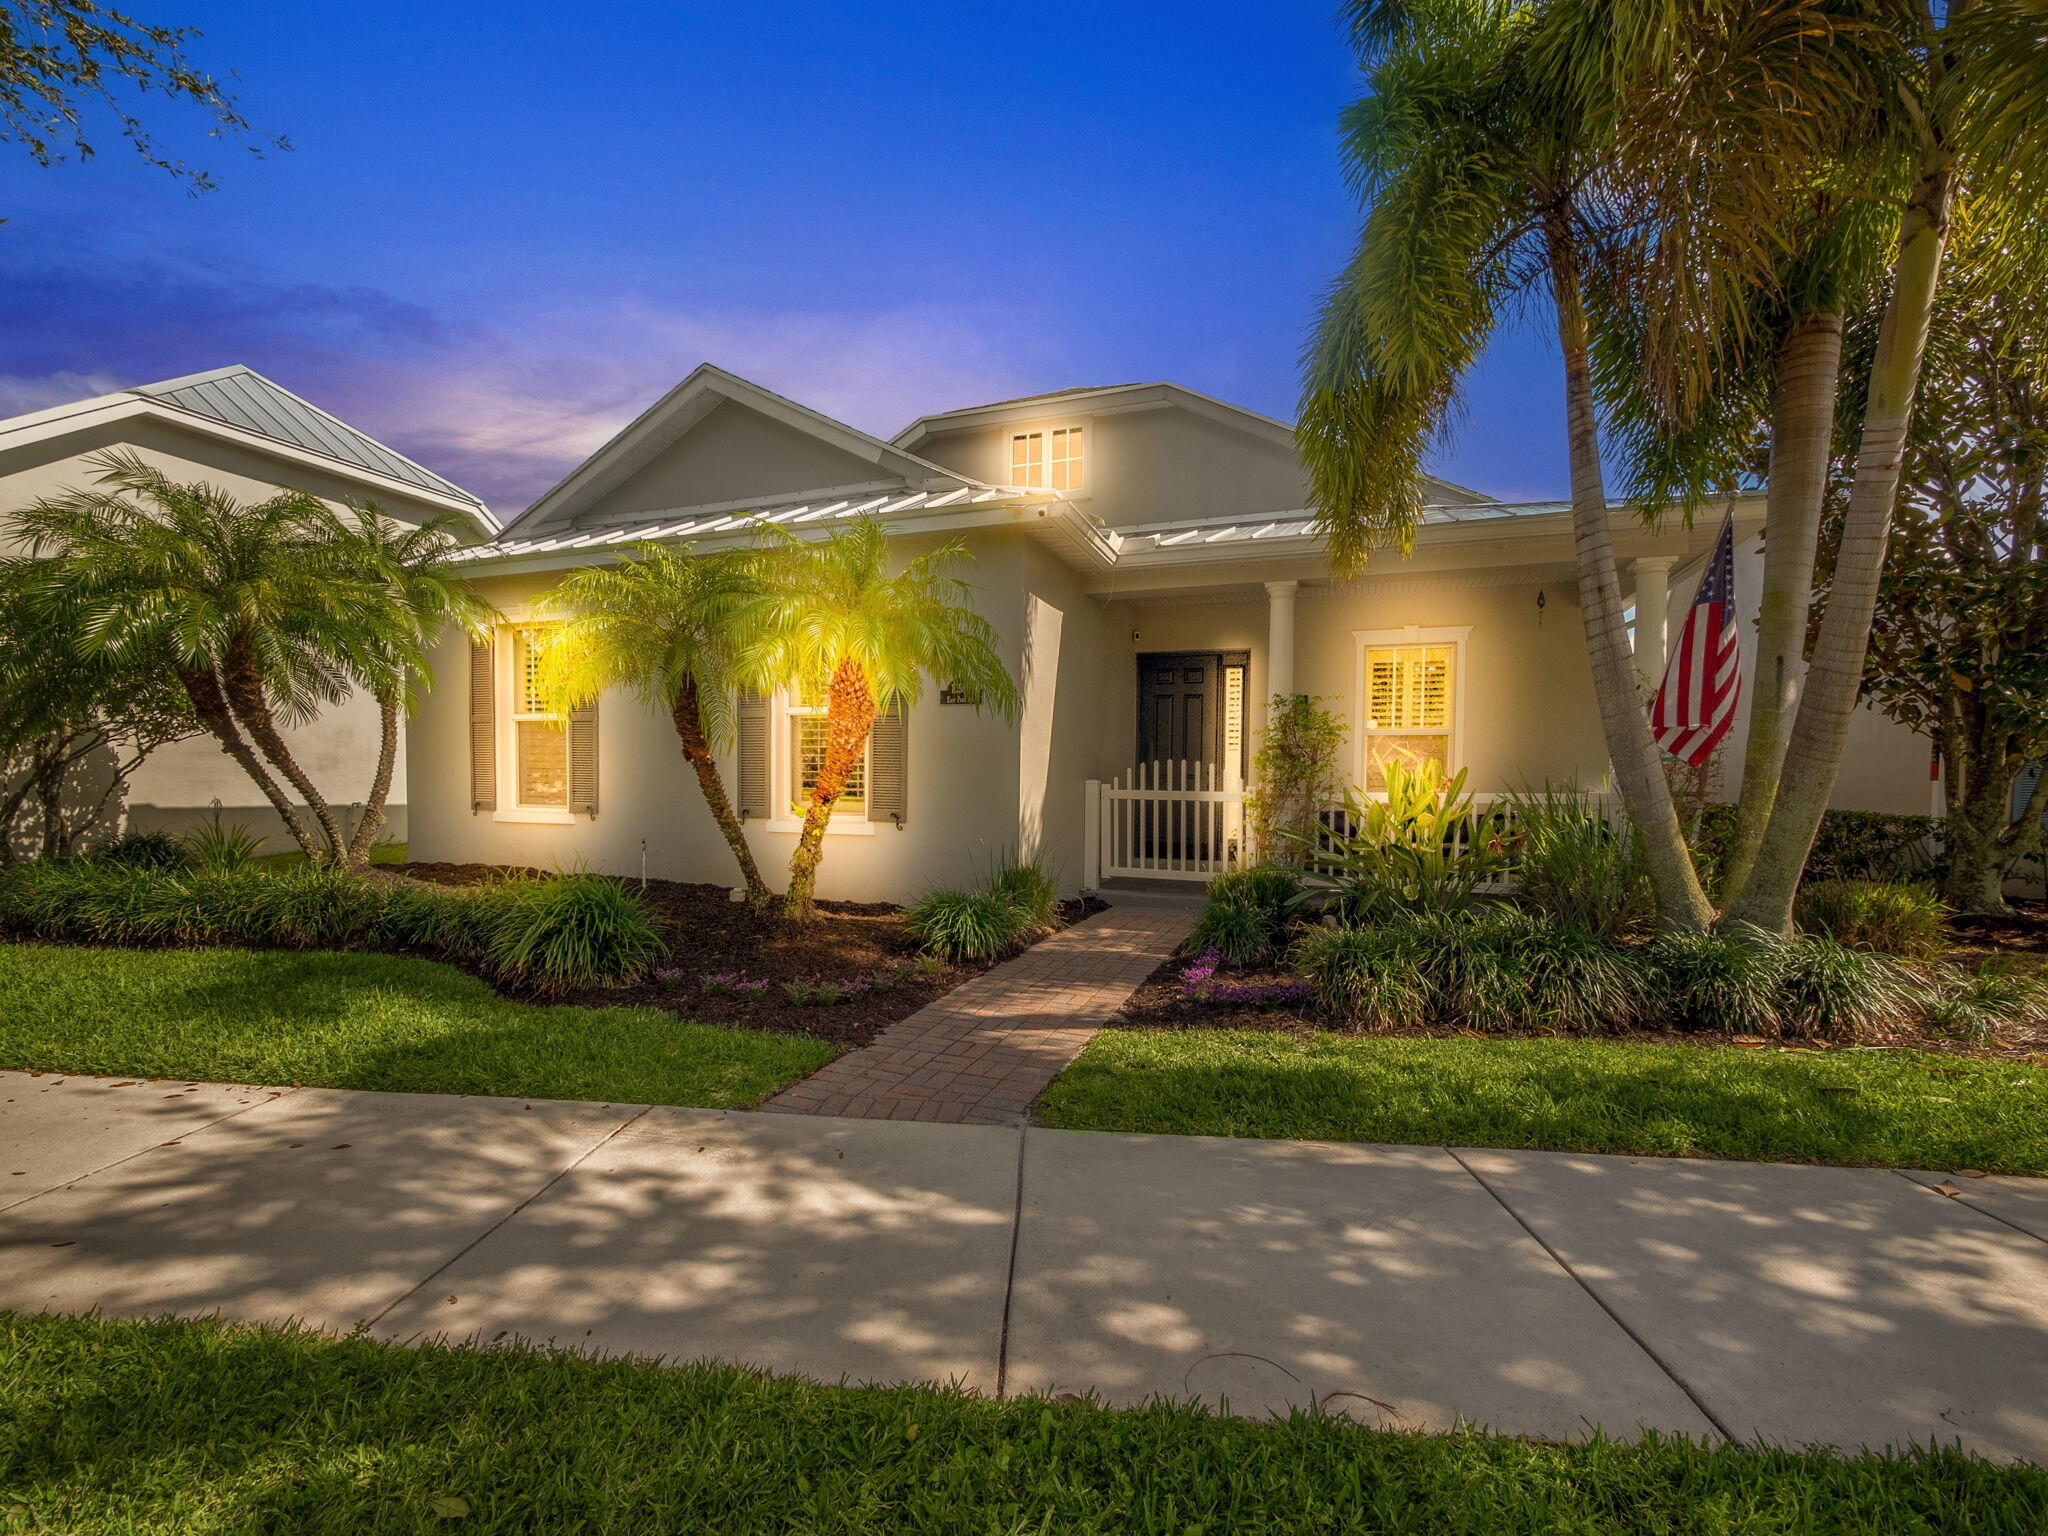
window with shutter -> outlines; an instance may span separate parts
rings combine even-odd
[[[514,805],[528,809],[570,809],[570,743],[564,715],[549,709],[537,690],[539,659],[546,642],[546,626],[522,626],[512,630],[511,749]],[[594,739],[591,760],[594,770]]]
[[[737,780],[739,813],[744,818],[766,820],[772,815],[771,792],[772,773],[771,700],[763,693],[743,689],[737,698]]]
[[[593,816],[597,815],[599,780],[598,745],[598,705],[594,702],[570,711],[567,721],[567,754],[568,808],[575,813]]]
[[[1385,792],[1387,764],[1398,761],[1413,767],[1432,761],[1447,775],[1454,771],[1457,675],[1460,651],[1454,642],[1366,645],[1362,649],[1362,783],[1368,793]]]
[[[496,764],[497,747],[496,736],[495,649],[489,640],[472,643],[470,652],[469,747],[473,813],[497,810]]]
[[[901,698],[892,698],[878,716],[870,743],[868,767],[867,814],[870,821],[902,827],[907,821],[907,707]]]

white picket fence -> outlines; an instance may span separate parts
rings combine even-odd
[[[1143,763],[1110,781],[1091,780],[1086,783],[1083,885],[1091,890],[1107,877],[1203,881],[1258,856],[1246,837],[1243,784],[1229,782],[1215,764],[1182,762]],[[1460,825],[1453,839],[1460,845],[1479,835],[1511,834],[1514,811],[1508,796],[1475,795],[1472,819]],[[1632,834],[1618,795],[1588,795],[1589,807],[1625,839]],[[1323,814],[1324,824],[1334,836],[1348,831],[1345,808],[1336,805]]]
[[[1139,764],[1111,781],[1088,780],[1085,807],[1086,865],[1083,883],[1093,889],[1103,878],[1122,877],[1205,881],[1241,862],[1244,850],[1244,790],[1213,764],[1181,761]]]

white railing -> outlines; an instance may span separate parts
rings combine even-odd
[[[1246,834],[1243,784],[1229,782],[1214,764],[1172,762],[1142,764],[1109,781],[1090,780],[1086,783],[1083,885],[1092,890],[1105,878],[1124,877],[1204,881],[1258,857]],[[1468,845],[1473,838],[1512,837],[1515,817],[1512,799],[1505,795],[1475,795],[1471,815],[1450,834],[1454,846]],[[1618,795],[1587,795],[1587,807],[1607,822],[1619,838],[1633,836]],[[1346,809],[1334,805],[1321,818],[1330,838],[1349,831]]]
[[[1143,763],[1110,781],[1089,780],[1086,787],[1084,885],[1093,888],[1104,878],[1123,877],[1205,881],[1235,866],[1242,859],[1244,840],[1244,791],[1214,764],[1182,762]]]

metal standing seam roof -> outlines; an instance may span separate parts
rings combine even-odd
[[[663,514],[651,514],[623,526],[540,537],[507,539],[458,551],[455,560],[503,559],[570,549],[582,549],[635,542],[739,532],[756,523],[793,527],[843,520],[863,514],[888,515],[1031,499],[1033,493],[972,485],[941,491],[907,489],[836,498],[817,498],[787,503],[756,503],[723,509],[679,509]]]
[[[1315,537],[1315,513],[1306,509],[1245,519],[1213,518],[1104,529],[1117,537],[1121,550],[1164,550],[1275,539]],[[1420,520],[1423,525],[1461,524],[1545,515],[1569,510],[1569,502],[1526,503],[1438,504],[1423,507]]]
[[[483,508],[480,499],[245,367],[238,365],[134,388],[131,393],[233,426]]]

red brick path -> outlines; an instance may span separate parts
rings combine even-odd
[[[1112,909],[1062,931],[897,1022],[868,1047],[848,1053],[762,1106],[769,1111],[953,1123],[1016,1124],[1046,1085],[1077,1056],[1101,1025],[1180,943],[1191,922],[1186,914]]]

